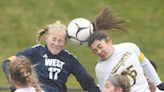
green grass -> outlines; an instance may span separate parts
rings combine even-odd
[[[31,46],[35,44],[35,37],[38,30],[44,26],[57,20],[62,20],[66,25],[71,20],[77,17],[84,17],[89,19],[93,19],[98,12],[105,6],[110,6],[111,4],[114,14],[120,16],[128,21],[128,30],[130,34],[123,32],[109,32],[109,34],[113,39],[114,43],[118,43],[126,41],[130,41],[136,43],[140,48],[142,52],[144,52],[147,57],[152,59],[152,60],[156,61],[158,67],[158,71],[160,76],[163,81],[164,79],[164,68],[162,67],[164,58],[164,44],[162,40],[164,39],[164,16],[164,11],[163,0],[45,0],[0,0],[0,12],[1,10],[0,19],[0,60],[1,62],[6,58],[14,54],[18,51]],[[88,71],[95,79],[94,66],[95,66],[97,57],[93,55],[90,50],[86,46],[82,46],[78,47],[69,43],[68,44],[67,49],[75,54],[81,61],[81,62]],[[66,84],[69,86],[75,86],[75,87],[79,86],[75,78],[71,76]],[[1,79],[0,85],[8,85],[7,81],[1,69],[0,70],[0,81]]]

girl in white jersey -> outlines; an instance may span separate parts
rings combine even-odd
[[[94,54],[95,54],[100,57],[100,59],[97,64],[95,68],[97,78],[101,89],[104,87],[104,83],[108,77],[108,76],[112,75],[119,74],[124,71],[128,71],[131,73],[127,75],[130,80],[131,86],[132,86],[131,91],[132,92],[150,92],[149,89],[147,81],[144,75],[145,73],[153,83],[154,85],[158,86],[162,83],[159,78],[156,72],[153,67],[145,56],[141,52],[137,45],[136,45],[133,43],[124,43],[113,45],[112,40],[110,37],[108,37],[106,33],[101,31],[101,30],[114,28],[117,29],[124,29],[122,25],[123,22],[124,24],[124,21],[120,20],[112,15],[110,10],[108,9],[110,8],[106,8],[101,11],[101,12],[92,22],[94,26],[94,30],[95,32],[91,35],[89,40],[88,42],[88,46],[90,47]]]
[[[19,57],[13,59],[13,61],[9,64],[10,76],[9,76],[12,83],[17,89],[16,88],[15,92],[43,92],[40,87],[38,83],[38,82],[34,76],[33,77],[31,65],[28,59],[23,56],[19,56]]]

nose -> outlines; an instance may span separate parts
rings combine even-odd
[[[99,48],[97,51],[97,54],[101,54],[101,50]]]
[[[59,45],[59,41],[56,40],[54,43],[55,45]]]

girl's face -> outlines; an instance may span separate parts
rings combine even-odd
[[[116,92],[116,90],[112,83],[110,82],[112,81],[107,80],[105,86],[102,91],[103,92]]]
[[[47,45],[50,52],[55,55],[59,54],[64,48],[66,41],[66,32],[62,31],[58,30],[60,31],[50,31],[47,36],[46,39]]]
[[[103,60],[106,60],[107,59],[112,55],[113,51],[112,41],[110,38],[108,41],[104,40],[97,40],[92,43],[90,47],[91,47],[92,52],[98,56]]]
[[[105,86],[102,91],[103,92],[122,92],[122,89],[119,87],[116,88],[109,79],[108,81],[107,79]]]

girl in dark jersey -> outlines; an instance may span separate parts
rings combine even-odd
[[[38,33],[38,37],[37,42],[40,43],[40,39],[43,37],[44,37],[47,44],[48,45],[41,45],[39,44],[21,51],[17,53],[13,56],[4,61],[3,65],[3,69],[6,75],[8,76],[9,73],[7,65],[16,57],[23,55],[31,59],[31,63],[34,65],[36,65],[36,71],[38,74],[39,81],[41,84],[42,89],[46,92],[65,92],[67,91],[66,84],[68,78],[70,74],[73,74],[76,78],[77,80],[80,84],[83,89],[84,90],[90,92],[99,92],[99,88],[95,85],[93,78],[91,77],[80,63],[78,59],[72,54],[63,48],[66,44],[67,36],[66,30],[66,26],[58,21],[56,23],[48,25],[44,28],[39,31]]]

